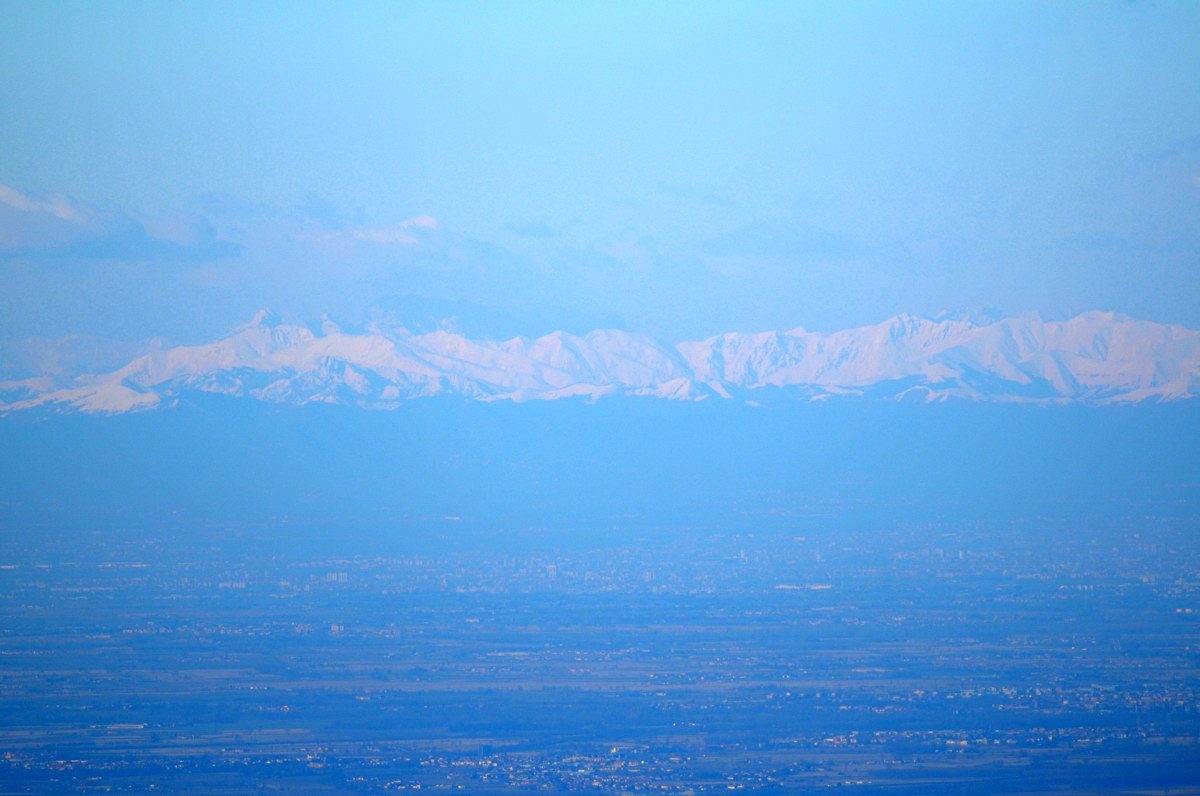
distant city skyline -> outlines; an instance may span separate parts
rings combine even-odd
[[[1188,3],[822,4],[380,4],[354,9],[313,4],[45,4],[7,3],[0,63],[0,339],[87,333],[130,340],[160,335],[185,344],[215,339],[267,305],[293,321],[332,314],[353,323],[386,306],[447,306],[522,320],[524,334],[615,326],[674,342],[734,331],[804,328],[826,332],[874,324],[903,312],[932,316],[947,308],[988,306],[1069,316],[1093,309],[1200,329],[1200,6]]]

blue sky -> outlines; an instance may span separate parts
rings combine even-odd
[[[825,331],[961,306],[1058,313],[1100,308],[1200,329],[1200,3],[1094,1],[1075,3],[443,3],[365,4],[6,3],[0,32],[0,338],[85,333],[131,338],[162,334],[182,342],[210,339],[267,305],[294,321],[331,313],[352,323],[414,297],[483,306],[506,332],[617,324],[675,341],[735,330],[806,328]]]

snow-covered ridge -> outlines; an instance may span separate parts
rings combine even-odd
[[[643,335],[602,329],[580,336],[559,332],[535,339],[475,340],[444,331],[415,335],[399,325],[374,325],[352,334],[327,320],[311,327],[284,324],[266,310],[222,340],[205,345],[169,347],[152,340],[120,368],[85,372],[79,338],[30,342],[21,348],[20,366],[0,363],[22,377],[0,382],[0,413],[40,407],[98,413],[120,413],[176,404],[197,393],[216,393],[279,404],[338,403],[385,410],[422,396],[454,395],[483,400],[545,400],[574,396],[636,395],[687,400],[774,395],[811,401],[846,395],[927,401],[956,398],[986,401],[1107,404],[1182,400],[1200,393],[1200,332],[1133,319],[1113,313],[1089,312],[1059,323],[1030,318],[940,316],[936,321],[904,314],[878,325],[825,334],[803,331],[724,334],[671,347]],[[91,340],[86,348],[96,362],[112,361],[116,355]]]

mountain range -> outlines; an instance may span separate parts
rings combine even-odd
[[[446,330],[415,333],[398,322],[377,321],[351,331],[328,319],[305,325],[287,324],[266,309],[222,339],[205,345],[173,346],[160,339],[134,344],[84,337],[21,341],[0,347],[0,413],[37,409],[59,412],[122,413],[185,404],[211,393],[284,405],[331,403],[392,410],[413,398],[443,395],[491,402],[630,395],[685,400],[719,399],[816,401],[853,396],[922,402],[962,399],[973,401],[1093,405],[1178,401],[1200,394],[1200,332],[1104,312],[1088,312],[1064,321],[1047,321],[1035,316],[1003,318],[984,314],[945,314],[932,319],[903,314],[876,325],[825,334],[803,330],[724,334],[671,346],[644,335],[607,328],[579,336],[559,331],[538,338],[474,339]]]

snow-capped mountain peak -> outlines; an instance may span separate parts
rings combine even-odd
[[[1200,393],[1200,332],[1133,319],[1116,313],[1088,312],[1062,322],[953,311],[931,319],[903,313],[880,324],[820,335],[798,327],[786,332],[729,333],[673,346],[630,332],[602,328],[582,336],[559,331],[534,339],[476,340],[443,328],[417,335],[395,322],[372,321],[362,332],[351,332],[326,317],[308,326],[289,324],[265,309],[223,339],[199,346],[144,346],[120,367],[93,371],[62,371],[53,341],[42,341],[40,359],[27,359],[19,379],[0,383],[0,412],[37,408],[106,413],[143,410],[187,400],[190,395],[210,393],[281,404],[344,403],[370,408],[395,408],[408,399],[438,395],[457,395],[480,400],[546,400],[575,396],[639,395],[684,400],[740,396],[757,401],[770,397],[811,400],[845,395],[929,401],[954,398],[981,401],[1102,404],[1181,400]]]
[[[263,308],[258,310],[249,322],[240,326],[235,328],[234,333],[255,328],[273,328],[281,324],[281,320],[277,313],[268,308]]]

